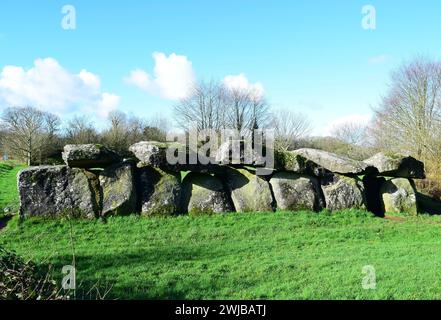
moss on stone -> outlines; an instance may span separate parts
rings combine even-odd
[[[99,178],[100,180],[100,185],[102,200],[102,210],[101,214],[105,216],[110,215],[125,215],[133,213],[136,209],[136,190],[134,182],[133,169],[133,164],[126,162],[127,163],[118,164],[108,168],[102,172]]]
[[[382,185],[380,191],[382,197],[384,209],[385,213],[395,213],[411,215],[417,215],[418,211],[416,199],[416,194],[415,187],[412,181],[408,179],[404,178],[393,178],[385,181]]]
[[[140,169],[141,183],[140,181],[141,207],[141,214],[147,216],[171,216],[179,214],[180,208],[179,208],[181,192],[180,179],[179,173],[170,173],[157,168],[154,168],[149,166],[144,168]]]
[[[316,178],[307,175],[290,172],[279,172],[274,174],[270,181],[275,199],[277,204],[277,208],[281,210],[289,210],[291,211],[306,210],[320,211],[324,205],[321,195],[319,183]]]
[[[231,197],[237,212],[262,212],[273,211],[273,200],[270,188],[269,183],[263,179],[255,175],[256,174],[245,169],[234,169],[232,168],[227,171],[226,180],[231,193]]]
[[[183,188],[182,207],[184,211],[188,212],[189,215],[209,215],[217,213],[230,212],[234,210],[231,200],[220,179],[214,175],[192,172],[186,176],[183,182]]]

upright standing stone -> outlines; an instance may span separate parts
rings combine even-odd
[[[130,162],[126,162],[117,164],[107,168],[99,176],[101,192],[102,192],[102,209],[101,216],[114,215],[125,215],[137,212],[136,211],[136,190],[134,180],[134,164]]]
[[[230,212],[234,210],[232,203],[222,183],[218,178],[208,174],[196,173],[189,173],[185,178],[183,182],[183,207],[189,214],[194,216],[199,215]]]
[[[180,180],[180,174],[165,172],[159,169],[151,167],[144,167],[137,170],[139,178],[139,191],[141,206],[141,214],[147,216],[170,216],[180,214],[181,187]]]
[[[269,184],[267,181],[245,169],[235,169],[231,168],[226,175],[226,179],[228,187],[231,193],[231,197],[234,205],[237,212],[264,212],[273,211],[273,200]]]
[[[417,215],[418,210],[417,209],[416,194],[415,187],[412,181],[408,179],[404,178],[393,178],[395,179],[386,180],[382,185],[380,191],[382,197],[384,208],[385,213],[405,213],[411,215]]]
[[[18,173],[18,188],[20,200],[20,214],[22,218],[33,216],[59,216],[64,215],[86,217],[91,218],[95,217],[96,213],[94,204],[95,200],[90,189],[88,178],[83,170],[75,168],[70,168],[66,166],[42,166],[28,168],[23,170]]]
[[[363,183],[357,178],[348,177],[337,174],[333,174],[327,179],[322,179],[322,189],[326,204],[326,208],[332,211],[354,208],[355,209],[366,209],[366,201]]]
[[[323,209],[324,204],[321,195],[319,183],[316,178],[300,174],[289,172],[279,172],[274,174],[270,181],[277,204],[277,208],[283,210],[298,211],[303,210],[318,211]]]

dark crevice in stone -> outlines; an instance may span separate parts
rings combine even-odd
[[[271,183],[270,181],[274,174],[274,170],[271,174],[258,176],[267,182],[270,192],[272,199],[271,206],[273,211],[277,211],[277,207],[278,207],[272,184]]]
[[[269,188],[272,199],[271,206],[273,211],[276,211],[277,209],[277,202],[275,197],[273,188],[270,182],[268,180],[267,184],[268,183]]]
[[[84,172],[87,178],[90,190],[92,195],[92,199],[93,209],[96,217],[100,217],[102,212],[103,204],[103,193],[102,189],[100,185],[99,175],[99,171],[92,171],[84,170]]]
[[[192,192],[191,188],[188,185],[188,176],[187,176],[182,180],[181,185],[181,192],[180,203],[179,205],[181,213],[184,215],[188,214],[188,207],[190,200]]]
[[[232,190],[229,186],[226,180],[220,176],[216,175],[214,176],[219,179],[221,181],[225,195],[227,196],[227,201],[228,201],[231,208],[232,208],[232,212],[236,212],[237,211],[233,201],[232,198]]]
[[[318,183],[317,184],[317,193],[318,191],[317,197],[318,197],[316,205],[315,203],[315,207],[316,207],[314,211],[320,211],[326,209],[327,205],[326,203],[326,199],[322,188],[322,181],[318,179],[317,178]]]
[[[145,186],[142,180],[143,180],[143,172],[144,168],[139,168],[135,167],[134,170],[134,181],[135,189],[137,193],[136,206],[136,212],[138,213],[142,212],[142,205],[145,189],[144,191]]]
[[[363,179],[363,185],[364,183],[366,202],[367,206],[367,210],[375,214],[376,216],[383,217],[385,216],[385,211],[382,199],[380,192],[381,185],[386,181],[384,177],[380,177],[367,175]]]

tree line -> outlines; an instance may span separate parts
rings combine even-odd
[[[303,147],[309,147],[322,149],[362,160],[377,152],[408,154],[425,162],[428,179],[434,185],[436,190],[441,190],[441,145],[441,61],[422,57],[418,57],[404,63],[391,74],[389,85],[379,104],[373,108],[373,119],[369,124],[353,123],[345,123],[334,128],[329,137],[310,137],[312,126],[310,121],[304,114],[288,110],[274,110],[263,93],[251,88],[232,88],[219,81],[201,82],[195,85],[189,97],[181,100],[173,106],[173,121],[158,116],[150,119],[144,119],[117,111],[111,113],[107,120],[107,126],[101,130],[85,117],[78,116],[64,123],[55,115],[29,107],[9,107],[1,115],[0,143],[3,150],[7,150],[8,154],[29,164],[49,163],[58,157],[63,144],[101,143],[110,147],[124,155],[131,144],[144,140],[166,141],[167,132],[179,128],[184,132],[189,129],[189,124],[193,124],[199,129],[213,129],[217,131],[224,129],[235,129],[242,133],[256,129],[274,129],[276,139],[275,144],[277,148],[288,150]]]
[[[119,111],[111,112],[107,119],[107,125],[104,130],[99,130],[95,124],[85,116],[76,116],[64,124],[58,116],[51,113],[42,111],[30,106],[24,107],[11,107],[6,109],[1,116],[0,147],[8,157],[26,162],[28,165],[61,163],[61,153],[65,144],[85,144],[94,143],[106,145],[123,155],[127,155],[129,146],[139,141],[148,140],[165,141],[169,124],[167,120],[159,116],[148,119],[143,119],[135,116],[131,116]]]
[[[189,97],[181,100],[173,106],[174,121],[158,116],[149,119],[145,119],[118,111],[110,112],[105,129],[99,130],[96,125],[85,116],[76,116],[64,124],[59,117],[51,113],[42,111],[30,106],[8,107],[1,116],[0,145],[3,152],[16,159],[22,160],[29,165],[61,162],[61,150],[65,144],[81,144],[98,143],[108,146],[123,155],[129,155],[128,150],[129,146],[140,141],[166,141],[168,133],[172,130],[180,129],[184,136],[190,128],[189,124],[194,124],[198,130],[213,129],[219,132],[223,129],[235,129],[239,132],[243,133],[257,129],[275,128],[276,144],[278,148],[288,149],[293,148],[299,139],[307,136],[312,127],[307,117],[302,114],[287,110],[272,111],[264,95],[253,90],[243,88],[239,89],[228,88],[220,82],[211,81],[207,83],[202,82],[194,86]]]

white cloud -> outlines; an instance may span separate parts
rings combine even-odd
[[[369,58],[369,64],[374,65],[381,64],[387,62],[389,59],[390,58],[389,55],[385,54],[383,54]]]
[[[366,114],[353,114],[351,115],[350,115],[335,119],[329,122],[328,123],[324,128],[322,132],[323,137],[324,136],[329,136],[334,128],[338,127],[339,126],[350,123],[365,124],[367,125],[370,121],[372,117],[373,116]]]
[[[100,78],[92,73],[91,73],[86,70],[81,70],[81,71],[78,75],[78,77],[82,80],[85,85],[89,87],[96,92],[99,92],[101,84]]]
[[[116,110],[119,104],[120,104],[121,98],[117,95],[106,92],[102,94],[102,98],[98,101],[95,107],[84,109],[90,113],[96,112],[97,115],[102,118],[106,118],[110,112]]]
[[[19,66],[4,66],[0,74],[0,101],[10,106],[17,106],[30,105],[48,111],[62,115],[73,112],[89,112],[102,117],[106,116],[108,112],[114,110],[119,103],[120,98],[112,93],[101,92],[101,82],[98,76],[85,70],[81,70],[78,74],[72,74],[60,65],[56,59],[49,58],[35,60],[33,67],[27,70]]]
[[[245,75],[245,74],[242,73],[238,75],[230,75],[225,77],[223,81],[224,85],[231,90],[235,89],[246,90],[252,92],[258,97],[260,97],[264,95],[264,89],[263,85],[259,82],[253,83],[251,83]]]
[[[177,55],[173,53],[167,56],[163,53],[156,52],[152,54],[155,62],[154,73],[153,77],[145,71],[141,69],[137,69],[130,72],[129,76],[125,78],[125,82],[135,86],[142,90],[154,95],[157,95],[167,99],[174,100],[185,98],[190,94],[192,86],[195,83],[196,79],[191,60],[190,62],[186,56]]]

